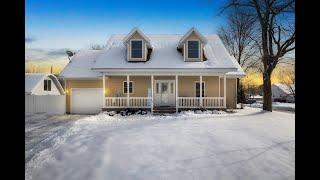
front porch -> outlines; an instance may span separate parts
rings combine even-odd
[[[104,92],[103,107],[104,110],[115,109],[134,108],[145,109],[150,109],[152,113],[155,108],[166,106],[175,108],[177,113],[181,109],[223,109],[227,108],[227,81],[225,75],[214,76],[202,75],[197,76],[193,75],[174,75],[170,76],[164,75],[151,75],[147,76],[143,75],[125,75],[127,76],[119,75],[103,75],[102,79]]]
[[[223,109],[227,108],[226,103],[227,94],[226,91],[227,87],[226,76],[201,76],[203,75],[196,76],[176,75],[172,76],[162,75],[139,76],[135,75],[131,76],[129,75],[123,76],[109,76],[103,75],[102,81],[104,89],[103,110],[114,109],[135,108],[146,109],[150,109],[152,113],[155,107],[167,106],[175,107],[177,112],[180,109],[197,109],[201,108],[208,109]]]

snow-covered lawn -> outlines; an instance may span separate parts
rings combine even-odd
[[[295,122],[294,113],[278,112],[263,112],[256,108],[247,107],[234,113],[206,112],[198,115],[192,112],[185,112],[178,115],[164,116],[140,115],[123,116],[117,115],[112,117],[105,114],[101,114],[94,116],[48,116],[40,115],[26,117],[26,179],[42,179],[88,180],[95,179],[99,180],[124,179],[200,179],[204,180],[221,179],[244,179],[248,180],[271,179],[295,179]]]
[[[272,105],[273,110],[288,111],[295,111],[295,103],[289,103],[277,102],[273,102]],[[263,105],[262,102],[256,102],[258,103],[249,104],[245,104],[245,106],[250,107],[258,108],[262,108]]]

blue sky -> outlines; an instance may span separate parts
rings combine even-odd
[[[131,1],[107,0],[26,0],[26,13],[25,18],[26,28],[25,32],[26,36],[26,47],[29,49],[59,49],[63,48],[74,49],[83,49],[87,48],[92,44],[105,44],[108,38],[112,34],[126,34],[134,27],[138,27],[147,34],[183,34],[194,25],[201,33],[206,34],[215,33],[217,29],[223,22],[223,18],[218,15],[219,9],[226,0],[160,0],[156,1],[148,0]]]

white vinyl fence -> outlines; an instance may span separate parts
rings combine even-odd
[[[39,113],[58,114],[65,114],[66,110],[66,102],[65,95],[25,95],[25,113]]]

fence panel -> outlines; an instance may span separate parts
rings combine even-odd
[[[66,110],[66,102],[65,95],[44,95],[40,96],[34,95],[25,95],[25,113],[39,113],[58,114],[65,114]]]

